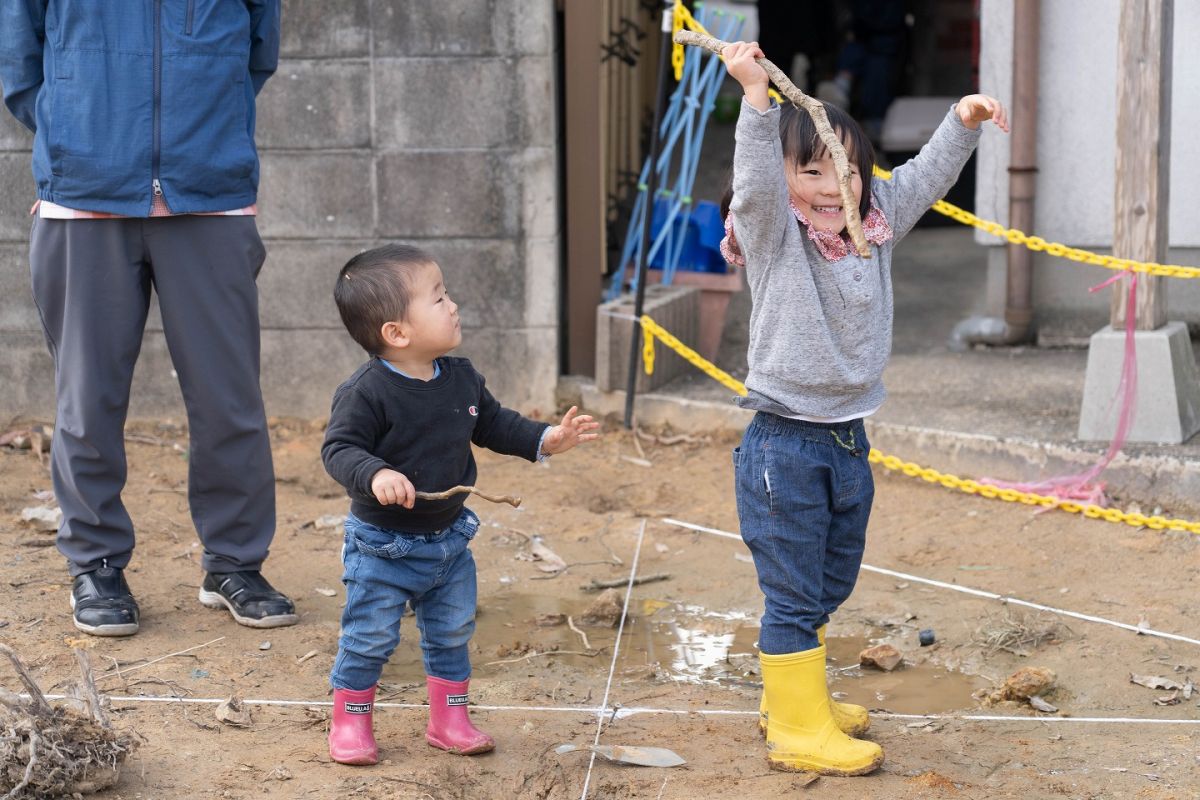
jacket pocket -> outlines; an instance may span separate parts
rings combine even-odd
[[[110,200],[127,198],[138,190],[148,192],[150,177],[152,114],[151,56],[127,53],[108,53],[93,51],[70,51],[55,53],[55,79],[46,84],[50,111],[46,141],[51,173],[69,185],[63,194]]]
[[[161,119],[161,177],[169,194],[174,189],[177,196],[182,190],[203,200],[247,192],[246,181],[257,172],[258,161],[253,139],[253,95],[244,58],[221,55],[177,54],[164,56],[162,72]],[[197,91],[196,86],[208,86],[205,91]]]

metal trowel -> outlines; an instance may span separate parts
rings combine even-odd
[[[562,754],[578,751],[590,751],[612,762],[623,764],[656,767],[673,767],[685,764],[687,762],[674,752],[666,748],[612,745],[586,745],[562,744],[555,748],[555,753]]]

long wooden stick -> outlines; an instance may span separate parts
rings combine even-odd
[[[865,258],[870,258],[870,248],[863,233],[857,202],[850,187],[851,176],[849,162],[844,146],[831,127],[825,109],[819,101],[805,94],[794,85],[783,71],[766,58],[760,58],[755,61],[766,71],[770,79],[793,104],[807,112],[813,120],[817,133],[829,151],[834,161],[847,229],[859,255]],[[674,42],[681,44],[701,47],[719,55],[728,42],[686,30],[679,30],[674,35]],[[861,180],[868,181],[872,177],[865,174]]]
[[[446,499],[454,495],[464,493],[471,493],[479,496],[486,500],[496,503],[507,503],[515,508],[520,506],[522,498],[505,495],[501,496],[496,496],[485,493],[472,486],[459,485],[442,492],[416,492],[416,498],[429,500]]]

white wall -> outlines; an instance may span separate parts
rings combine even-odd
[[[1041,0],[1037,180],[1034,233],[1050,240],[1105,252],[1113,245],[1116,95],[1119,0]],[[1177,0],[1174,12],[1169,234],[1171,263],[1200,265],[1200,218],[1194,193],[1200,182],[1200,48],[1194,47],[1200,30],[1200,1]],[[1035,304],[1042,327],[1060,324],[1085,334],[1086,327],[1107,313],[1108,293],[1087,296],[1086,288],[1111,275],[1109,271],[1039,255],[1035,261]],[[980,89],[1011,104],[1013,0],[982,0]],[[1009,138],[989,127],[980,145],[975,213],[1007,225]],[[1171,317],[1200,323],[1200,284],[1200,279],[1170,281],[1168,306]],[[1002,255],[992,253],[993,275],[988,305],[993,314],[1002,304]],[[1002,241],[977,230],[979,244],[998,246]],[[1084,312],[1086,325],[1056,317]]]

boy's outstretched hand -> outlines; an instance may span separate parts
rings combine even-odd
[[[1010,131],[1006,112],[1001,102],[990,96],[979,94],[964,96],[956,105],[956,111],[960,119],[967,128],[974,130],[979,128],[980,123],[991,120],[1004,132]]]
[[[598,438],[600,434],[588,432],[599,429],[600,425],[589,415],[576,416],[578,411],[577,407],[572,406],[565,414],[560,424],[549,429],[542,442],[542,454],[547,455],[553,455],[565,452],[580,443]]]

